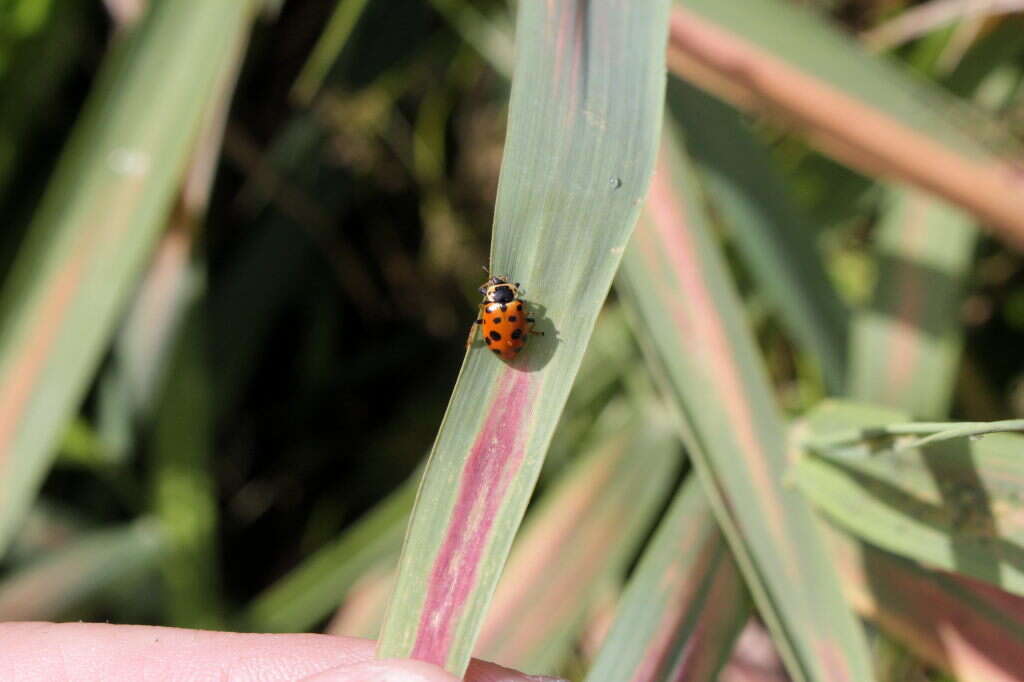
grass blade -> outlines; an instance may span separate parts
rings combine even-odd
[[[215,480],[211,468],[214,440],[210,381],[206,348],[205,306],[198,301],[189,314],[170,360],[167,381],[159,398],[152,443],[152,497],[155,513],[167,533],[167,552],[161,564],[165,609],[169,625],[215,629],[224,627],[224,614],[217,568],[219,564],[217,533],[218,512]]]
[[[712,681],[729,655],[733,643],[749,616],[750,602],[737,567],[719,530],[696,477],[691,475],[679,492],[642,557],[617,608],[614,623],[585,682],[654,682],[660,680]]]
[[[612,404],[604,413],[590,453],[573,464],[556,486],[546,493],[516,541],[473,655],[526,671],[549,671],[555,669],[571,648],[586,612],[602,584],[620,577],[650,527],[653,514],[661,509],[680,464],[678,441],[663,415],[653,404],[632,412],[655,417],[650,419],[629,418],[625,404]],[[635,465],[642,456],[644,466]],[[658,416],[666,423],[657,424]]]
[[[510,107],[509,124],[496,207],[491,269],[523,283],[546,337],[532,341],[527,351],[509,367],[478,347],[468,354],[435,444],[418,497],[378,650],[380,657],[411,657],[438,663],[457,675],[465,670],[486,607],[533,488],[545,452],[644,196],[653,164],[663,105],[667,1],[633,7],[606,0],[587,3],[520,3],[517,20],[517,60]]]
[[[962,341],[959,313],[966,293],[966,279],[973,257],[976,235],[972,219],[954,207],[909,189],[890,192],[891,202],[876,236],[879,269],[874,294],[868,308],[855,315],[852,338],[850,395],[857,400],[897,407],[921,418],[942,418],[949,413]]]
[[[125,526],[83,533],[81,537],[32,561],[0,583],[0,620],[54,620],[66,615],[68,611],[106,586],[126,577],[154,568],[164,548],[164,537],[158,525],[151,519],[142,519]]]
[[[1016,419],[1014,420],[1002,420],[993,422],[955,423],[950,423],[948,427],[900,447],[899,449],[919,448],[926,445],[951,440],[966,438],[976,439],[984,435],[995,433],[1024,432],[1024,420]]]
[[[893,441],[893,450],[900,450],[918,448],[929,444],[956,439],[978,437],[993,433],[1024,432],[1024,420],[1014,419],[989,422],[915,422],[879,425],[867,427],[851,428],[808,439],[803,443],[806,447],[817,452],[832,450],[839,454],[852,455],[851,446],[860,446],[875,445],[882,439],[888,438]],[[895,442],[900,436],[923,436],[908,442]],[[862,449],[860,454],[864,454],[870,450]]]
[[[937,667],[949,671],[960,682],[1024,682],[1024,670],[1020,665],[1020,652],[1024,646],[1024,600],[993,588],[961,577],[924,569],[913,563],[854,540],[840,532],[830,532],[830,545],[842,576],[844,592],[856,610],[905,644],[917,656]]]
[[[952,113],[965,105],[859,49],[855,44],[809,11],[778,0],[749,0],[743,3],[726,3],[715,0],[684,0],[673,10],[668,61],[671,70],[745,109],[776,111],[782,120],[800,129],[819,150],[869,175],[897,177],[964,207],[986,222],[999,237],[1018,247],[1024,245],[1024,203],[1020,180],[1012,169],[987,150],[987,145],[951,120]],[[1014,145],[1012,136],[1000,136],[999,147]]]
[[[431,4],[447,21],[466,43],[472,46],[498,73],[507,78],[511,76],[514,51],[511,38],[511,26],[504,16],[486,16],[474,3],[463,0],[430,0]]]
[[[331,625],[331,633],[353,636],[376,636],[383,616],[383,603],[378,614],[374,609],[383,583],[389,592],[393,573],[389,562],[396,563],[420,476],[418,472],[338,537],[307,558],[296,568],[253,600],[239,620],[240,629],[261,632],[306,632],[331,613],[344,597],[345,603]],[[620,309],[606,307],[597,323],[552,446],[560,444],[562,460],[577,452],[586,430],[578,425],[583,421],[588,427],[603,402],[600,397],[611,392],[627,357],[634,347]],[[552,460],[550,451],[545,464]],[[360,593],[366,585],[366,596]]]
[[[0,299],[3,324],[0,334],[0,452],[4,452],[0,516],[0,549],[5,545],[22,517],[50,463],[57,437],[83,395],[134,281],[151,250],[168,211],[224,61],[234,58],[234,48],[251,19],[251,3],[194,3],[158,2],[135,30],[114,46],[46,193]]]
[[[733,243],[766,294],[778,309],[782,321],[804,349],[815,357],[830,391],[838,393],[845,384],[847,365],[846,353],[849,321],[849,314],[832,286],[813,241],[814,231],[809,222],[786,198],[788,191],[765,148],[752,134],[735,110],[684,83],[669,83],[669,103],[673,117],[688,133],[688,149],[701,176],[710,202],[734,235]]]
[[[146,414],[155,393],[165,378],[167,364],[184,319],[201,286],[196,282],[197,268],[192,267],[194,243],[202,232],[221,155],[225,129],[233,96],[248,44],[248,30],[238,37],[232,58],[222,62],[213,93],[206,108],[187,168],[183,177],[180,194],[174,206],[166,229],[155,250],[149,267],[137,289],[115,343],[115,354],[124,374],[125,390],[135,416]]]
[[[309,105],[315,95],[319,90],[333,65],[347,42],[367,5],[368,0],[339,0],[323,33],[318,40],[295,82],[292,95],[301,105]]]
[[[952,92],[965,96],[976,94],[986,81],[998,79],[1002,65],[1024,53],[1024,15],[1005,18],[997,25],[976,40],[950,74],[944,79],[944,83]]]
[[[962,21],[1014,11],[1014,2],[990,3],[983,5],[975,5],[946,1],[931,2],[918,6],[907,8],[892,18],[862,34],[865,43],[871,48],[878,51],[889,50],[939,29]]]
[[[546,454],[542,477],[553,471],[560,471],[566,464],[568,460],[579,452],[579,444],[585,442],[603,408],[620,392],[624,385],[623,369],[635,367],[639,352],[621,307],[616,305],[606,305],[602,310],[595,327],[562,416]],[[648,387],[645,398],[651,394]]]
[[[654,506],[661,502],[678,463],[676,438],[663,427],[636,429],[619,409],[612,408],[603,418],[601,447],[572,465],[538,504],[515,544],[481,632],[474,656],[529,670],[550,670],[559,663],[573,642],[585,610],[606,580],[617,578],[649,523]],[[377,561],[352,584],[351,603],[347,603],[329,628],[332,633],[354,636],[374,636],[375,609],[381,608],[379,590],[382,583],[388,584],[392,577]],[[288,595],[308,604],[315,596],[302,593],[300,574],[310,579],[306,583],[315,587],[314,561],[325,571],[331,570],[325,552],[322,561],[312,560],[288,581],[293,590],[276,589],[280,609],[271,618],[280,620],[281,610],[294,611],[285,601]],[[634,466],[638,453],[647,453],[644,467]],[[261,612],[273,613],[271,601],[263,598]],[[332,551],[336,558],[344,554]]]
[[[832,520],[851,533],[891,552],[921,561],[927,565],[961,573],[999,586],[1008,591],[1024,595],[1024,528],[1015,512],[1024,493],[1024,464],[1019,457],[1024,438],[1017,434],[995,433],[976,440],[961,438],[937,441],[922,448],[887,450],[884,444],[863,446],[859,458],[853,450],[802,457],[793,468],[792,478],[801,491]],[[807,425],[811,437],[827,437],[831,431],[902,421],[903,414],[882,408],[836,403],[823,406],[808,416]]]
[[[870,680],[873,676],[862,632],[844,603],[837,579],[808,505],[796,492],[781,485],[786,462],[786,433],[755,345],[721,257],[704,224],[693,176],[672,135],[667,134],[646,210],[623,264],[622,288],[648,342],[651,364],[666,384],[696,443],[690,454],[759,609],[773,633],[791,674],[796,680]]]
[[[112,363],[103,387],[126,394],[128,428],[150,412],[156,399],[161,402],[155,411],[151,446],[153,509],[168,535],[167,552],[161,564],[164,608],[169,624],[183,627],[224,628],[225,610],[219,576],[218,514],[215,475],[212,469],[215,425],[208,348],[208,311],[200,265],[192,261],[192,247],[207,210],[230,103],[248,41],[247,30],[237,37],[231,57],[223,62],[194,143],[192,157],[182,181],[182,190],[152,263],[141,282],[114,347],[118,364]],[[108,424],[116,423],[117,409],[107,411]]]

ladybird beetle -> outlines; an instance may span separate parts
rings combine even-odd
[[[485,342],[491,351],[505,360],[512,360],[521,352],[530,334],[543,335],[543,332],[533,331],[534,318],[530,317],[526,306],[519,296],[520,283],[513,283],[503,276],[495,276],[490,278],[478,289],[484,298],[479,307],[477,318],[471,327],[467,341],[467,348],[472,344],[478,327],[481,328]]]

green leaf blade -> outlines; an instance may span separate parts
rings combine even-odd
[[[754,344],[720,255],[703,223],[693,173],[668,134],[644,215],[623,265],[622,289],[647,338],[652,367],[664,381],[695,443],[690,455],[760,610],[776,638],[791,675],[800,680],[870,680],[873,676],[863,635],[844,603],[836,576],[809,508],[796,492],[781,484],[787,463],[785,431]]]
[[[954,115],[965,106],[942,91],[880,59],[867,55],[852,41],[808,9],[777,0],[755,0],[740,4],[701,0],[678,2],[672,18],[669,60],[673,70],[740,105],[777,110],[784,121],[806,132],[810,142],[835,159],[869,174],[898,178],[928,192],[938,194],[974,213],[1002,237],[1019,248],[1024,234],[1020,197],[1013,171],[995,154],[990,152],[977,125],[966,125]],[[998,146],[1016,145],[1012,135],[1002,131]]]
[[[835,291],[822,264],[821,254],[813,247],[815,232],[809,221],[786,197],[788,191],[767,150],[752,134],[737,111],[682,82],[669,85],[669,106],[674,118],[687,132],[687,143],[708,194],[708,199],[734,236],[733,243],[797,342],[816,359],[829,390],[838,393],[846,383],[849,313]]]
[[[621,403],[605,410],[600,436],[594,438],[587,454],[572,464],[555,487],[546,493],[530,516],[515,545],[481,634],[475,656],[527,671],[553,671],[569,650],[583,622],[584,613],[601,586],[619,578],[668,492],[680,465],[678,442],[660,411],[652,407],[643,413],[655,415],[655,420],[627,416]],[[643,459],[644,466],[636,466],[637,458]]]
[[[1017,511],[1024,496],[1024,466],[1019,457],[1024,437],[1008,433],[993,433],[977,439],[959,438],[932,442],[920,448],[889,449],[886,445],[848,448],[801,458],[793,469],[793,480],[802,492],[834,522],[851,533],[889,551],[935,567],[964,574],[1018,594],[1024,594],[1024,526]],[[890,410],[887,419],[878,419],[883,410],[869,406],[837,403],[823,407],[808,417],[809,433],[824,435],[839,422],[847,429],[903,421],[906,415]]]
[[[722,3],[711,0],[681,0],[677,4],[716,24],[723,26],[778,58],[825,83],[837,85],[845,93],[876,108],[888,116],[957,150],[975,156],[984,155],[984,146],[964,127],[951,122],[944,105],[953,100],[940,90],[901,72],[898,66],[868,54],[851,38],[832,27],[822,14],[812,9],[792,5],[781,0],[751,0],[742,4]],[[792,40],[793,35],[799,35],[801,40]]]
[[[926,570],[916,564],[856,540],[839,531],[829,531],[829,543],[843,579],[844,591],[858,612],[901,641],[918,656],[965,682],[1022,682],[1024,672],[1019,663],[1024,640],[1024,600],[981,583],[943,572]]]
[[[486,608],[533,488],[548,445],[639,210],[653,164],[663,106],[668,3],[662,0],[635,8],[604,0],[590,3],[521,3],[517,23],[517,58],[505,152],[499,184],[492,249],[492,271],[523,283],[528,304],[545,336],[533,339],[519,358],[507,366],[482,349],[471,349],[452,397],[421,486],[378,649],[379,657],[414,657],[434,662],[459,675],[465,669]]]
[[[68,611],[109,585],[154,570],[166,548],[166,535],[156,521],[150,518],[141,518],[129,524],[85,532],[65,545],[46,553],[10,575],[0,585],[0,621],[31,620],[56,620],[66,615]]]
[[[750,602],[737,567],[716,524],[710,508],[696,478],[691,476],[679,491],[639,563],[617,609],[614,623],[585,682],[653,681],[685,679],[693,682],[712,681],[731,651],[732,644],[750,614]]]

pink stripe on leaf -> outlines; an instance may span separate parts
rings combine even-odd
[[[457,498],[446,534],[431,571],[430,583],[411,657],[439,665],[444,664],[450,650],[455,628],[477,583],[478,566],[492,534],[493,525],[511,483],[518,472],[524,456],[524,419],[530,401],[531,377],[527,372],[507,371],[502,378],[483,426],[473,445],[462,474]]]

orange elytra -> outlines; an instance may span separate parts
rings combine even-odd
[[[479,326],[489,350],[506,361],[513,360],[523,349],[530,334],[544,334],[533,330],[535,320],[530,316],[526,305],[519,297],[520,284],[511,282],[504,276],[495,276],[490,278],[478,289],[484,298],[479,307],[477,318],[471,327],[467,342],[467,347],[471,344]]]

